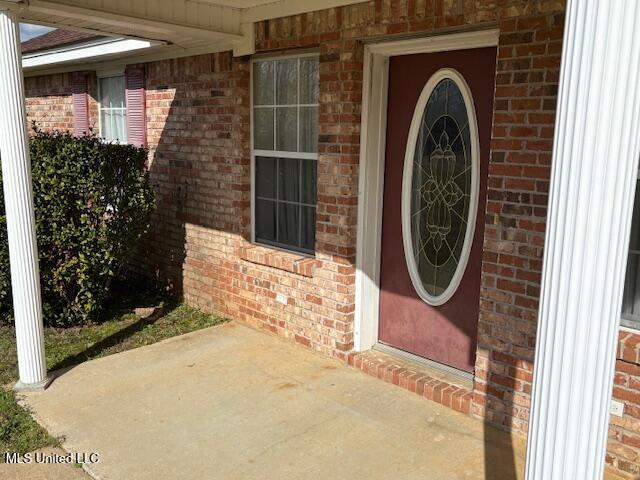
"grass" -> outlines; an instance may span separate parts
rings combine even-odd
[[[57,440],[53,438],[41,427],[34,421],[26,410],[17,404],[13,392],[0,387],[0,452],[13,452],[26,453],[44,447],[57,445]],[[4,461],[4,454],[0,458],[0,462]]]
[[[45,327],[45,348],[49,372],[72,366],[88,360],[154,343],[164,339],[222,323],[224,319],[172,301],[161,301],[158,295],[147,292],[139,294],[132,288],[119,288],[107,311],[94,323],[81,327],[61,329]],[[24,409],[18,405],[13,391],[1,387],[15,382],[18,377],[14,327],[10,326],[0,326],[0,462],[4,459],[2,453],[6,451],[24,453],[45,447],[57,445],[57,441],[38,425]],[[143,320],[132,313],[135,307],[162,305],[164,314],[155,319]]]

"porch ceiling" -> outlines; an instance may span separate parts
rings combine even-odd
[[[237,55],[253,53],[253,22],[348,4],[359,3],[364,0],[167,0],[0,0],[0,5],[19,11],[21,21],[58,27],[70,30],[88,31],[110,36],[148,39],[158,41],[182,49],[200,49],[209,47],[213,50],[233,49]]]

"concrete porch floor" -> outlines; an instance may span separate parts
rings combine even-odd
[[[100,453],[100,462],[87,468],[94,477],[103,480],[174,479],[393,479],[520,479],[524,461],[524,443],[465,416],[279,338],[234,322],[85,363],[59,376],[45,392],[25,395],[23,400],[53,436],[62,437],[66,451]]]

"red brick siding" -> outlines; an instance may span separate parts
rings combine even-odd
[[[607,463],[616,469],[640,477],[640,334],[627,331],[621,331],[619,337],[618,357],[614,379],[613,398],[624,403],[624,413],[622,417],[612,415],[610,419],[609,438],[607,457]]]
[[[73,106],[71,90],[71,81],[72,73],[61,73],[52,75],[29,77],[25,77],[25,89],[27,120],[30,130],[33,123],[38,128],[44,131],[68,131],[74,134],[73,113]],[[87,81],[89,98],[89,107],[90,125],[97,133],[98,125],[98,119],[96,95],[97,90],[95,73],[89,72]]]
[[[140,253],[138,265],[166,280],[192,304],[236,318],[287,337],[306,346],[346,360],[353,345],[353,329],[358,167],[363,58],[363,39],[406,33],[444,31],[490,25],[500,27],[492,140],[476,372],[471,413],[501,427],[523,433],[527,430],[553,130],[561,47],[564,1],[521,1],[380,0],[257,23],[256,45],[259,52],[315,47],[320,52],[320,124],[318,178],[317,259],[311,263],[298,256],[250,248],[250,193],[249,58],[233,58],[230,52],[146,63],[147,113],[151,177],[157,191],[158,207],[150,233]],[[614,395],[626,403],[625,417],[612,420],[608,462],[620,471],[640,472],[640,397],[637,350],[629,351],[633,336],[620,351]],[[29,115],[47,128],[68,128],[69,118],[42,107],[65,101],[65,75],[29,79]],[[284,295],[284,304],[275,300],[278,294]]]
[[[71,75],[66,73],[51,75],[25,78],[25,88],[27,119],[30,127],[34,121],[38,128],[47,131],[57,130],[73,132],[73,108],[71,94]]]

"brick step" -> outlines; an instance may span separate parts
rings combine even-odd
[[[450,375],[441,374],[426,366],[374,350],[360,353],[351,352],[347,358],[348,364],[370,375],[403,388],[442,405],[463,413],[469,415],[473,393],[471,389],[452,379]]]

